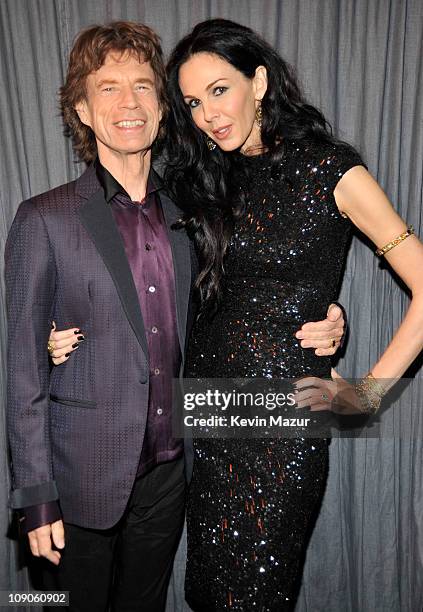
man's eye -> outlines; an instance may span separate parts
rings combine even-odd
[[[218,96],[225,92],[228,88],[224,86],[219,86],[213,89],[213,94]]]
[[[196,108],[200,103],[201,102],[197,99],[192,99],[188,102],[188,106],[192,109]]]
[[[105,87],[101,90],[104,92],[109,93],[115,91],[115,88],[113,87]]]
[[[136,87],[137,91],[148,91],[148,86],[144,85],[139,85]]]

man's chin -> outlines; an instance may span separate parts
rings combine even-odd
[[[136,156],[138,155],[143,156],[151,152],[153,142],[143,143],[138,143],[131,146],[126,145],[124,146],[109,146],[109,145],[98,147],[99,158],[111,156],[114,157],[125,157]]]

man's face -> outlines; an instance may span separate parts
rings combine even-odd
[[[155,75],[149,62],[140,63],[135,56],[110,52],[107,56],[105,62],[100,69],[88,75],[86,84],[87,96],[76,108],[81,121],[92,129],[95,135],[100,159],[115,153],[119,155],[129,155],[149,149],[157,136],[161,114],[155,84]]]

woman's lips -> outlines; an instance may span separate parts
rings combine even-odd
[[[230,134],[232,126],[231,125],[227,125],[212,131],[214,137],[219,140],[223,140],[224,139]]]

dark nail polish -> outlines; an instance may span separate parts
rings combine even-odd
[[[81,330],[79,329],[77,330],[75,330],[74,333],[76,335],[81,333]]]
[[[65,357],[69,357],[71,353],[69,352],[65,354]]]
[[[84,341],[85,339],[85,337],[81,335],[82,336],[78,336],[77,339],[79,342]]]
[[[78,343],[74,343],[72,346],[72,348],[74,348],[78,347]]]
[[[51,325],[51,329],[54,329],[54,322],[52,322]]]

